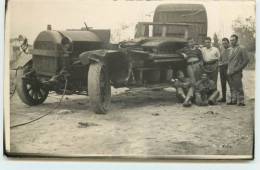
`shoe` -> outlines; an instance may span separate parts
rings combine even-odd
[[[234,102],[228,102],[227,105],[236,105],[238,103]]]
[[[215,105],[215,102],[214,102],[210,100],[208,102],[209,105]]]
[[[222,99],[218,100],[218,102],[226,102],[226,99],[224,98],[220,98]]]
[[[190,107],[191,106],[191,102],[189,101],[190,102],[185,102],[183,103],[183,107]]]
[[[199,105],[202,106],[208,106],[208,102],[203,102]]]
[[[241,106],[247,106],[243,103],[239,103],[236,105]]]

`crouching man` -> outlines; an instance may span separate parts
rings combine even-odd
[[[184,107],[188,107],[192,105],[191,99],[193,98],[194,90],[193,84],[191,79],[184,76],[184,73],[182,71],[178,71],[177,76],[178,79],[174,81],[174,86],[176,89],[176,95],[180,103],[181,102],[182,102]]]
[[[202,74],[201,78],[202,79],[197,82],[196,81],[195,88],[195,103],[200,106],[214,105],[218,102],[216,102],[219,96],[219,92],[217,90],[216,83],[208,78],[207,74]]]

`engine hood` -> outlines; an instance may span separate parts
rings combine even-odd
[[[187,40],[183,38],[176,38],[168,37],[170,38],[164,37],[152,37],[150,38],[142,38],[134,39],[130,41],[125,41],[120,43],[121,45],[121,47],[132,47],[137,46],[147,48],[155,48],[160,47],[165,45],[180,44],[185,45],[187,42]]]
[[[176,44],[186,44],[187,42],[187,40],[182,38],[149,38],[151,39],[146,39],[148,40],[141,44],[142,47],[147,47],[145,48],[149,47],[153,48],[160,47],[165,45]]]

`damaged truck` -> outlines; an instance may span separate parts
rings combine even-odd
[[[133,40],[120,42],[117,46],[112,48],[109,42],[110,38],[110,30],[96,30],[88,27],[84,29],[60,31],[48,29],[40,33],[35,40],[29,58],[21,62],[17,77],[17,91],[20,98],[24,103],[31,106],[43,103],[47,97],[49,92],[53,91],[59,94],[81,94],[88,95],[94,112],[97,113],[105,113],[109,110],[111,95],[111,86],[116,88],[123,87],[139,87],[153,85],[161,85],[165,84],[170,85],[170,80],[175,77],[178,69],[185,69],[186,65],[184,57],[176,51],[182,48],[186,45],[188,37],[193,37],[199,44],[207,35],[207,15],[204,6],[199,4],[164,4],[157,7],[154,14],[153,22],[139,22],[136,26],[135,38]]]

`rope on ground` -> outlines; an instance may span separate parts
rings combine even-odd
[[[54,110],[58,108],[60,105],[65,95],[67,87],[67,83],[68,81],[69,80],[65,79],[65,85],[63,93],[60,99],[58,104],[51,110],[45,114],[34,119],[27,122],[22,123],[14,125],[10,127],[11,129],[22,126],[26,125],[41,119],[42,118],[52,113],[54,113]]]

